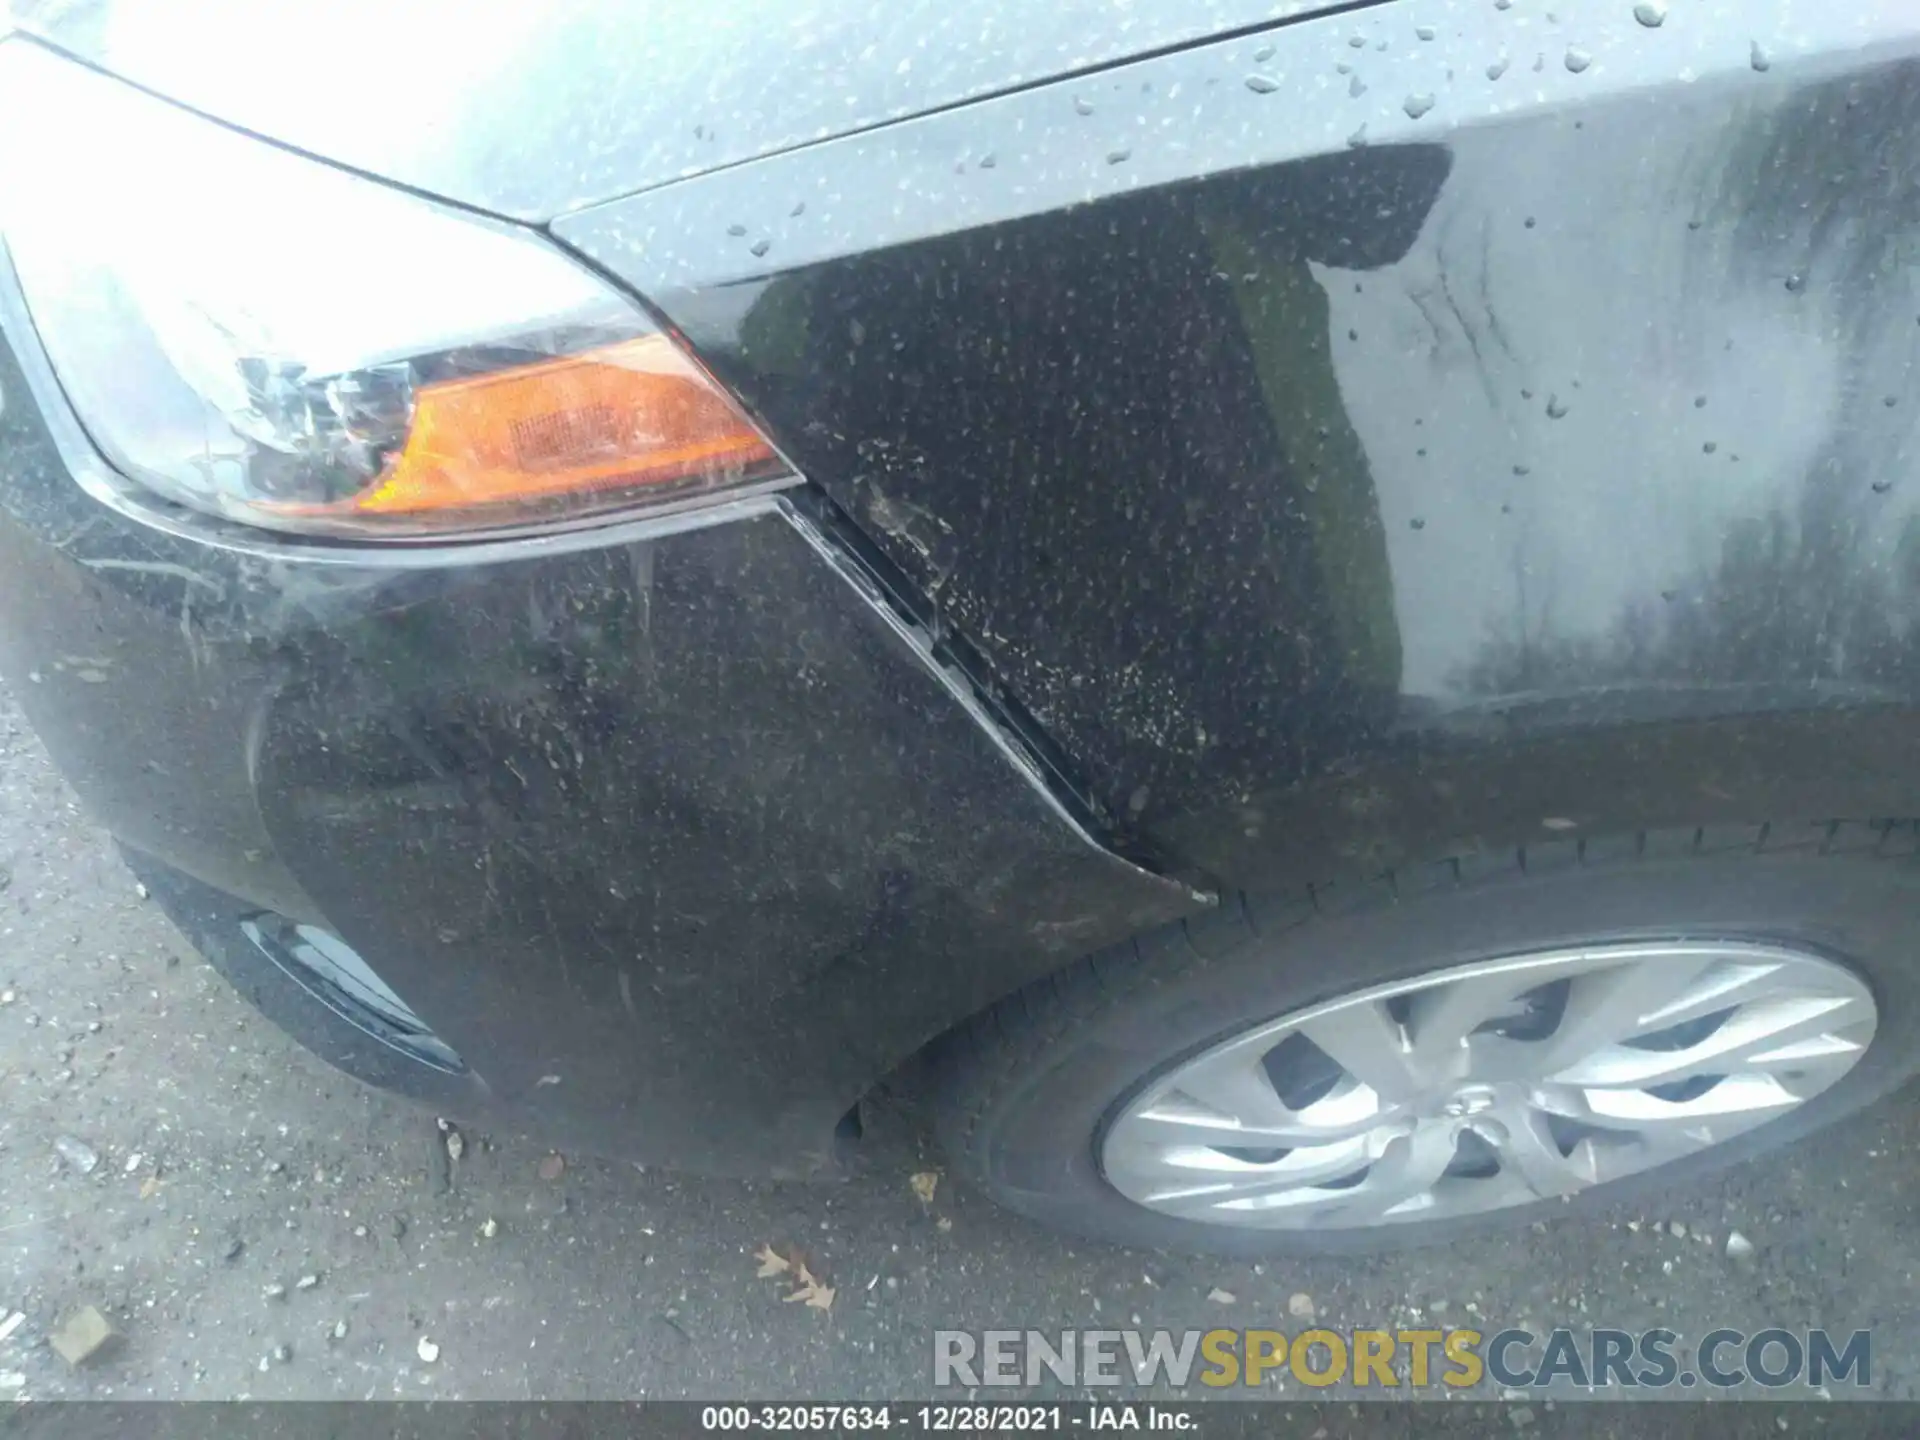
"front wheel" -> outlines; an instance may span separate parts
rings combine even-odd
[[[940,1128],[956,1171],[1005,1205],[1047,1224],[1114,1242],[1213,1253],[1362,1250],[1433,1241],[1669,1186],[1790,1141],[1886,1093],[1920,1065],[1915,952],[1920,943],[1920,869],[1911,822],[1659,831],[1446,860],[1364,884],[1275,899],[1236,896],[1215,915],[1155,932],[1082,961],[973,1019],[941,1049]]]

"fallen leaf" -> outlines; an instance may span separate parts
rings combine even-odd
[[[935,1196],[939,1180],[939,1174],[935,1171],[926,1171],[913,1174],[910,1178],[910,1184],[914,1193],[923,1203],[931,1204]]]
[[[755,1253],[755,1258],[761,1262],[756,1274],[760,1278],[766,1278],[786,1272],[790,1267],[789,1262],[772,1249],[770,1245],[765,1244]]]
[[[160,1189],[162,1183],[157,1175],[149,1174],[142,1182],[139,1188],[139,1199],[144,1200],[151,1199]]]
[[[562,1156],[556,1153],[549,1155],[542,1160],[538,1168],[538,1174],[542,1180],[550,1181],[558,1179],[564,1171],[565,1163]]]
[[[834,1288],[822,1284],[802,1262],[797,1268],[796,1277],[798,1288],[783,1298],[786,1303],[801,1302],[807,1306],[825,1311],[831,1308],[836,1293]]]
[[[1208,1292],[1207,1300],[1224,1305],[1230,1305],[1236,1303],[1236,1296],[1232,1293],[1216,1286]]]

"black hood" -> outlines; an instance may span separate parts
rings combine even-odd
[[[1325,0],[1052,0],[1039,6],[1019,0],[566,0],[505,4],[492,0],[334,0],[296,12],[252,0],[12,0],[14,23],[79,57],[182,104],[285,144],[470,206],[535,221],[676,179],[985,96],[1329,8]]]

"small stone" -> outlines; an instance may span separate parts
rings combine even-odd
[[[1568,71],[1575,74],[1582,73],[1591,66],[1592,58],[1590,53],[1578,47],[1569,47],[1563,60]]]
[[[356,1225],[352,1232],[356,1239],[364,1239],[368,1237],[369,1233],[368,1228],[364,1225]]]
[[[1436,36],[1435,27],[1424,25],[1416,27],[1416,36],[1423,41],[1432,41]]]
[[[1669,1223],[1668,1232],[1673,1238],[1684,1240],[1688,1234],[1688,1227],[1682,1222],[1674,1221]]]
[[[1752,69],[1757,72],[1765,72],[1769,70],[1771,65],[1771,60],[1768,54],[1758,42],[1754,40],[1751,44],[1750,53],[1750,64]]]
[[[1637,22],[1647,28],[1658,28],[1663,24],[1667,14],[1667,6],[1664,0],[1642,0],[1634,8],[1633,13]]]
[[[16,992],[10,988],[5,990],[0,990],[0,1005],[10,1005],[16,1002]]]
[[[461,1132],[456,1129],[449,1128],[446,1133],[445,1144],[449,1159],[456,1163],[462,1158],[465,1148],[465,1142]]]
[[[1289,1297],[1287,1304],[1288,1312],[1291,1317],[1299,1319],[1314,1319],[1317,1312],[1314,1302],[1310,1295],[1303,1292],[1296,1292]]]
[[[564,1158],[557,1153],[550,1154],[541,1161],[538,1168],[539,1177],[546,1181],[556,1180],[563,1174],[565,1167]]]
[[[418,1342],[416,1349],[417,1356],[422,1362],[430,1364],[437,1362],[440,1354],[440,1347],[430,1339],[424,1336]]]
[[[394,1215],[389,1219],[387,1230],[389,1237],[395,1240],[399,1240],[405,1236],[407,1229],[407,1219],[401,1215]]]
[[[229,1241],[222,1255],[223,1260],[230,1262],[237,1260],[245,1249],[244,1241],[238,1238],[234,1238]]]
[[[490,1217],[479,1227],[479,1233],[482,1238],[491,1240],[497,1236],[499,1226],[494,1218]]]
[[[1437,1316],[1446,1314],[1450,1308],[1450,1301],[1445,1298],[1438,1298],[1431,1301],[1427,1308],[1430,1314]]]
[[[1729,1232],[1725,1245],[1725,1254],[1730,1258],[1737,1260],[1750,1259],[1755,1253],[1755,1245],[1743,1234],[1735,1229]]]
[[[1410,119],[1419,119],[1433,109],[1436,102],[1436,96],[1430,92],[1409,95],[1403,103],[1403,109]]]
[[[150,889],[143,883],[136,882],[135,891],[138,898],[144,901],[150,898]]]
[[[1279,87],[1277,81],[1265,75],[1255,74],[1246,77],[1245,82],[1247,89],[1259,94],[1269,94],[1275,92]]]
[[[124,1165],[124,1173],[131,1174],[137,1172],[141,1166],[145,1157],[141,1152],[133,1152],[127,1159]]]
[[[97,1308],[88,1304],[70,1313],[56,1327],[49,1338],[52,1348],[71,1366],[78,1367],[100,1357],[118,1341],[119,1335]]]
[[[95,1020],[87,1022],[86,1029],[87,1033],[92,1034],[97,1034],[101,1031],[102,1026],[100,1021]]]
[[[284,1172],[284,1163],[277,1160],[266,1163],[265,1170],[267,1174],[277,1174]]]
[[[283,1342],[275,1346],[271,1357],[278,1363],[284,1364],[291,1361],[293,1354],[291,1346]]]
[[[349,1332],[348,1322],[342,1319],[334,1322],[330,1332],[331,1339],[337,1342],[345,1339]]]
[[[953,1225],[952,1219],[947,1216],[940,1216],[936,1221],[936,1227],[940,1232],[945,1233],[951,1232]]]
[[[99,1165],[99,1156],[92,1148],[74,1137],[63,1135],[53,1140],[53,1148],[62,1161],[70,1168],[84,1175],[91,1174]]]
[[[278,1282],[274,1282],[263,1287],[263,1298],[274,1301],[283,1300],[288,1292],[285,1285]]]
[[[303,1291],[311,1290],[321,1282],[318,1274],[309,1273],[301,1276],[296,1283],[296,1289]]]
[[[1214,1287],[1208,1292],[1207,1299],[1215,1304],[1230,1305],[1236,1303],[1236,1297],[1233,1293],[1218,1287]]]

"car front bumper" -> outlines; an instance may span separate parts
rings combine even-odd
[[[1191,908],[1193,893],[1108,853],[1074,823],[976,704],[793,501],[765,498],[701,528],[633,529],[423,553],[259,546],[172,532],[102,500],[101,467],[40,356],[15,298],[0,323],[0,670],[81,798],[126,847],[177,920],[263,1010],[304,1039],[326,1024],[326,1010],[244,938],[242,922],[264,913],[340,935],[470,1067],[455,1078],[386,1057],[372,1076],[458,1114],[535,1131],[553,1143],[720,1173],[805,1175],[833,1168],[835,1126],[874,1081],[950,1025],[1067,959]]]

